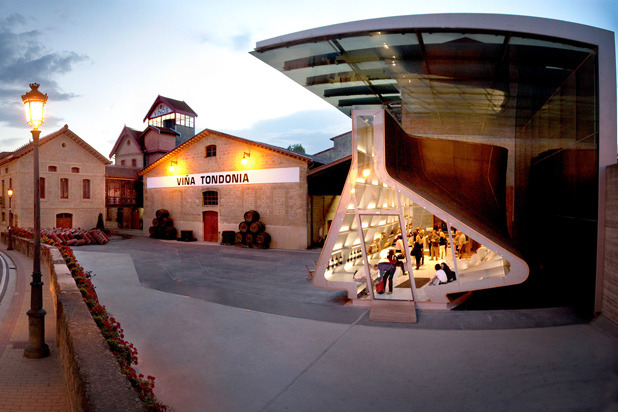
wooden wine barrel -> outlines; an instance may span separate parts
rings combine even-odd
[[[167,227],[172,227],[174,226],[174,222],[173,219],[169,218],[165,219],[164,217],[163,221],[163,225]]]
[[[252,222],[249,227],[249,231],[254,234],[256,234],[264,231],[265,229],[265,225],[260,221],[254,221],[256,222]]]
[[[156,228],[153,226],[152,225],[149,229],[149,235],[152,236],[155,234]]]
[[[261,245],[269,244],[271,240],[271,236],[267,233],[265,232],[261,232],[257,234],[256,233],[256,238],[255,240],[256,244]]]
[[[177,229],[173,227],[166,227],[164,231],[164,237],[169,240],[176,239],[177,235]]]
[[[152,220],[152,225],[155,226],[159,226],[160,224],[160,219],[158,218],[156,218]]]
[[[254,234],[249,232],[245,234],[245,241],[247,244],[251,244],[254,243],[254,238],[255,238]]]
[[[170,215],[168,210],[164,209],[160,209],[155,212],[155,216],[158,218],[168,218]]]
[[[241,244],[245,243],[245,233],[241,232],[236,232],[235,235],[235,243],[237,244]]]
[[[244,220],[247,222],[251,222],[258,221],[260,218],[259,212],[252,210],[249,211],[245,212],[244,216]]]
[[[241,222],[239,225],[239,230],[241,233],[245,233],[248,232],[249,228],[249,224],[246,222]]]

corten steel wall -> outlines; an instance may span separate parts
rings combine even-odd
[[[385,116],[386,137],[386,166],[389,174],[434,204],[439,205],[452,216],[466,216],[468,224],[477,228],[489,237],[495,237],[503,243],[508,237],[506,226],[505,181],[506,173],[507,150],[497,146],[439,139],[419,138],[407,135],[390,116]]]
[[[618,325],[618,165],[612,165],[607,168],[606,195],[606,202],[605,204],[607,213],[605,220],[605,274],[603,286],[603,300],[602,313],[608,318]]]
[[[309,206],[307,182],[308,162],[255,145],[247,141],[213,133],[201,132],[196,143],[188,142],[188,147],[177,153],[172,153],[160,164],[144,174],[144,229],[146,234],[157,209],[165,209],[169,211],[177,230],[192,230],[195,238],[204,240],[203,211],[218,211],[218,224],[219,240],[221,231],[237,231],[246,211],[255,209],[260,215],[260,219],[265,225],[265,231],[271,235],[270,247],[288,249],[306,249],[309,244]],[[300,167],[299,183],[284,183],[184,187],[174,188],[147,188],[147,181],[149,177],[232,171],[279,168]],[[218,206],[203,206],[203,191],[218,191]],[[216,157],[205,158],[205,146],[216,144]],[[240,164],[244,152],[251,153],[246,166]],[[167,159],[177,161],[174,172],[170,173],[168,169],[171,163]]]

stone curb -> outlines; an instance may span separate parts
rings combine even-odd
[[[125,376],[121,373],[119,364],[114,357],[89,311],[73,278],[60,253],[56,248],[41,244],[41,263],[49,269],[52,297],[55,304],[57,344],[59,349],[61,363],[67,384],[72,411],[144,411],[145,407]],[[26,239],[13,237],[13,249],[31,258],[34,250],[33,242]],[[2,232],[2,242],[6,244],[6,234]]]

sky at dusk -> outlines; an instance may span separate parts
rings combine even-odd
[[[332,146],[329,139],[352,128],[349,118],[321,99],[249,54],[259,41],[307,29],[350,21],[401,15],[435,13],[489,13],[512,14],[550,18],[594,26],[616,32],[618,27],[618,0],[452,1],[441,0],[369,1],[286,1],[272,0],[254,1],[124,0],[92,1],[0,0],[0,151],[12,151],[29,142],[31,129],[26,125],[21,96],[29,90],[29,83],[39,82],[41,91],[49,95],[46,123],[41,127],[43,136],[58,130],[65,124],[102,154],[108,156],[124,125],[140,130],[145,128],[144,117],[158,95],[185,101],[197,113],[196,132],[208,128],[283,147],[300,142],[311,154]]]

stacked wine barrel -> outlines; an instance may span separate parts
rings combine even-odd
[[[177,235],[177,230],[174,226],[173,220],[170,216],[170,212],[164,209],[160,209],[155,212],[155,218],[152,222],[152,225],[149,229],[149,233],[150,237],[160,239],[167,239],[169,240],[176,239]]]
[[[234,242],[236,246],[247,247],[261,248],[265,249],[269,248],[271,238],[269,234],[265,232],[265,224],[259,220],[260,216],[257,211],[249,210],[244,215],[244,221],[240,222],[239,227],[239,231],[235,233],[235,240]]]

